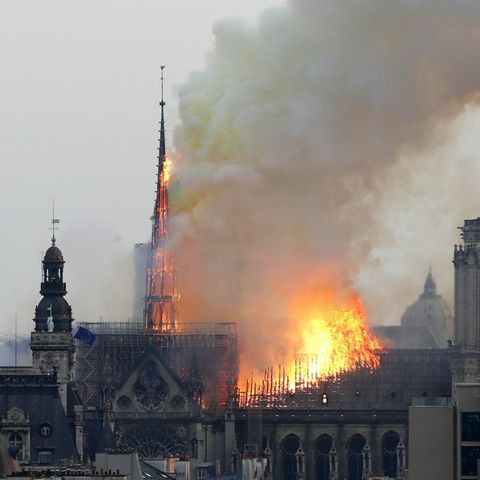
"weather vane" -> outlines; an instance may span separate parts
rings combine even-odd
[[[51,242],[52,240],[52,245],[55,245],[56,240],[55,235],[55,230],[58,230],[59,227],[55,225],[59,224],[60,220],[57,218],[55,218],[55,206],[54,201],[53,199],[52,206],[52,212],[51,227],[48,229],[52,230],[52,237]]]

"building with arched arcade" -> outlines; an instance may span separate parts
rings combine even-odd
[[[480,452],[480,316],[476,309],[480,304],[480,219],[466,222],[463,232],[465,245],[455,249],[455,336],[451,348],[391,348],[380,354],[380,366],[373,370],[361,369],[320,382],[314,386],[274,397],[260,397],[249,403],[241,403],[231,390],[235,361],[236,332],[224,324],[208,329],[185,330],[173,338],[130,325],[104,324],[82,324],[87,331],[74,337],[72,309],[65,299],[64,262],[63,254],[53,241],[43,260],[42,298],[36,307],[31,337],[32,367],[0,368],[0,438],[22,465],[51,465],[68,462],[78,465],[95,461],[96,454],[112,451],[134,450],[149,461],[180,460],[188,463],[192,478],[213,478],[225,474],[253,480],[256,473],[266,480],[363,480],[380,476],[395,479],[404,479],[409,468],[409,480],[428,478],[429,467],[421,460],[429,456],[442,467],[435,479],[472,478]],[[429,449],[429,439],[447,439],[434,449]],[[85,368],[85,362],[92,362],[92,370]]]

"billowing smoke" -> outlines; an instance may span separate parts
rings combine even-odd
[[[173,199],[174,219],[185,320],[238,320],[242,350],[251,367],[272,364],[295,345],[293,332],[302,322],[290,309],[292,298],[310,293],[313,288],[327,284],[340,293],[359,288],[375,321],[397,321],[403,308],[417,296],[431,260],[435,272],[448,272],[449,253],[465,209],[448,210],[442,198],[457,170],[440,171],[456,153],[439,155],[437,145],[447,145],[454,134],[449,126],[469,105],[475,105],[480,79],[480,63],[476,61],[480,38],[480,9],[477,1],[426,0],[386,2],[382,0],[292,0],[288,8],[267,10],[255,25],[235,19],[216,24],[214,48],[203,71],[194,73],[180,89],[180,124],[175,132],[179,194]],[[455,181],[460,203],[465,196],[460,181]],[[437,282],[446,289],[448,280],[437,277]],[[437,268],[434,260],[441,258],[443,263]],[[414,208],[418,200],[426,208]],[[446,174],[449,180],[436,180]],[[449,238],[437,236],[448,232]]]

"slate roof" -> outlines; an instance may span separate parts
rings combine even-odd
[[[58,390],[58,386],[54,375],[0,375],[0,417],[4,418],[9,410],[14,406],[20,408],[29,416],[31,441],[30,462],[38,462],[38,451],[42,449],[51,449],[54,460],[65,459],[72,459],[78,462],[78,453],[75,445],[73,419],[66,416],[61,401]],[[47,437],[42,437],[40,433],[40,426],[46,423],[52,427],[52,434]]]

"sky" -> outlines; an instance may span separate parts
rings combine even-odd
[[[54,198],[56,215],[60,220],[57,243],[66,258],[65,277],[75,320],[94,321],[101,317],[110,321],[126,321],[130,314],[133,279],[132,253],[134,244],[148,240],[150,232],[149,218],[153,207],[160,87],[160,65],[166,65],[167,126],[170,146],[172,127],[177,121],[177,87],[185,81],[193,70],[201,68],[212,45],[212,26],[219,18],[242,17],[254,21],[261,9],[283,4],[282,0],[169,0],[36,1],[22,0],[0,0],[0,192],[0,263],[2,270],[0,285],[0,335],[11,335],[16,313],[19,332],[31,332],[34,307],[38,303],[42,254],[50,244],[49,222]]]
[[[190,203],[176,219],[181,242],[197,241],[197,248],[218,257],[207,265],[228,303],[242,267],[246,286],[255,285],[259,303],[250,301],[251,307],[268,315],[277,309],[285,269],[292,273],[288,281],[317,275],[326,264],[361,293],[374,324],[398,323],[404,308],[418,297],[430,265],[441,293],[452,304],[453,276],[451,257],[463,219],[478,217],[477,187],[480,116],[478,89],[480,68],[473,60],[478,50],[478,2],[470,0],[458,4],[448,0],[401,1],[313,0],[131,0],[73,1],[61,0],[0,0],[0,266],[0,337],[13,335],[15,314],[21,335],[30,332],[39,289],[42,255],[50,243],[49,223],[55,198],[55,216],[61,219],[56,241],[66,258],[65,279],[76,321],[126,321],[132,314],[134,276],[133,245],[148,240],[154,198],[160,91],[160,65],[165,65],[168,149],[172,151],[174,125],[177,150],[185,157],[177,172]],[[199,274],[190,289],[222,309],[226,304]],[[187,255],[182,273],[189,271]]]

